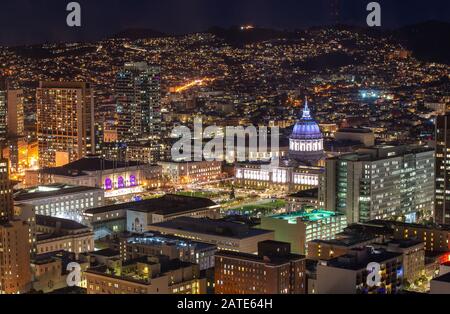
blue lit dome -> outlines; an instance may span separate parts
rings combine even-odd
[[[305,106],[303,112],[302,117],[295,125],[292,133],[290,137],[292,139],[322,139],[323,137],[318,124],[314,121],[310,115],[310,110],[309,110],[307,102],[305,102]]]
[[[317,123],[312,119],[308,105],[307,99],[306,98],[302,117],[295,125],[292,133],[289,139],[289,153],[291,157],[297,161],[309,164],[318,162],[324,156],[323,145],[323,136]]]

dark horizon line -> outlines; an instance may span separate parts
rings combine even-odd
[[[88,39],[80,41],[75,40],[73,41],[68,40],[68,41],[63,40],[57,41],[43,41],[34,43],[9,45],[0,44],[0,47],[7,48],[15,48],[39,46],[53,44],[76,43],[91,43],[114,38],[121,33],[132,30],[138,30],[151,31],[162,34],[160,36],[148,37],[144,37],[136,39],[174,37],[180,37],[193,34],[209,33],[211,29],[216,28],[227,30],[230,30],[242,26],[238,24],[226,27],[217,25],[213,25],[202,31],[197,31],[181,33],[173,33],[160,31],[154,28],[140,27],[131,27],[125,28],[120,31],[94,39]],[[255,29],[273,30],[285,32],[296,32],[320,28],[341,27],[350,27],[378,32],[386,32],[399,30],[405,28],[426,24],[435,23],[447,24],[450,25],[450,22],[436,19],[431,19],[396,27],[367,27],[369,26],[355,23],[340,23],[315,25],[293,28],[284,28],[268,27],[253,25]],[[130,39],[126,37],[118,37],[115,39]]]

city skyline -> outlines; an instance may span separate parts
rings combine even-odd
[[[117,294],[173,295],[171,301],[163,304],[166,308],[211,310],[220,306],[210,300],[221,297],[222,309],[279,309],[277,295],[287,295],[296,302],[313,295],[373,295],[405,295],[450,294],[450,60],[448,4],[435,0],[425,4],[413,0],[408,7],[388,2],[343,1],[240,1],[127,1],[80,1],[67,11],[63,2],[21,0],[3,7],[8,13],[0,40],[14,44],[0,48],[0,294]],[[149,27],[156,30],[135,29],[107,37],[128,27]],[[39,45],[13,46],[35,41],[50,41]],[[23,19],[14,17],[19,10]]]

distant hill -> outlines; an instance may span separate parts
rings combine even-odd
[[[162,32],[151,29],[141,28],[131,28],[120,32],[112,36],[112,38],[124,38],[134,40],[146,38],[157,38],[164,37],[168,36],[168,35]]]
[[[436,62],[450,64],[450,23],[434,21],[431,21],[403,27],[393,32],[394,37],[396,38],[409,49],[413,51],[414,56],[421,60],[432,62]]]
[[[214,27],[210,28],[207,32],[212,34],[222,39],[230,45],[240,47],[245,45],[268,40],[275,39],[288,39],[299,38],[299,32],[269,29],[265,28],[260,28],[242,29],[236,26],[227,29],[219,27]]]

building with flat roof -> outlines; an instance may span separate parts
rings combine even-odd
[[[317,266],[317,273],[316,288],[318,294],[394,294],[402,291],[403,275],[403,254],[385,251],[376,251],[369,247],[366,248],[355,248],[348,253],[328,261],[320,261]],[[380,266],[380,281],[372,286],[367,284],[367,278],[369,273],[367,269],[369,263],[378,263]]]
[[[75,221],[71,220],[48,216],[36,215],[36,224],[35,228],[36,242],[36,250],[37,254],[41,254],[63,250],[74,252],[77,256],[81,253],[90,251],[94,249],[94,233],[90,228]]]
[[[325,209],[333,211],[337,211],[345,214],[349,223],[368,221],[374,219],[402,219],[408,222],[418,222],[432,217],[434,209],[434,149],[426,147],[405,145],[403,146],[378,146],[360,149],[355,153],[347,154],[326,160],[325,191]]]
[[[353,141],[358,142],[362,144],[367,147],[375,146],[375,138],[374,134],[372,130],[367,128],[360,128],[354,127],[352,128],[342,128],[338,130],[335,134],[335,139],[338,141]]]
[[[163,196],[146,200],[117,204],[89,209],[84,212],[84,221],[93,227],[96,233],[96,238],[109,234],[127,231],[138,233],[142,233],[148,230],[148,225],[172,219],[183,216],[188,216],[198,218],[208,217],[213,219],[219,217],[220,205],[206,198],[195,197],[171,194],[167,194]]]
[[[176,259],[172,260],[165,256],[145,256],[134,260],[124,261],[118,260],[118,262],[89,268],[85,273],[87,281],[87,294],[204,294],[206,291],[206,279],[201,277],[198,265]]]
[[[114,197],[143,191],[145,186],[156,177],[161,177],[161,167],[157,165],[142,164],[141,162],[129,161],[125,162],[112,160],[107,160],[97,155],[87,155],[87,156],[59,167],[46,168],[32,171],[27,171],[25,177],[25,181],[28,186],[53,183],[59,183],[71,185],[101,188],[105,191],[105,198]]]
[[[358,248],[362,248],[373,244],[379,241],[380,238],[372,235],[368,235],[360,233],[347,233],[343,233],[337,234],[335,239],[325,240],[319,239],[315,239],[307,243],[308,249],[307,255],[308,259],[317,261],[322,260],[329,260],[346,254],[353,249]]]
[[[285,197],[287,205],[287,212],[294,212],[302,210],[307,208],[310,209],[318,209],[323,207],[323,202],[319,198],[319,188],[313,188],[311,189],[298,191],[298,192],[290,194]]]
[[[31,206],[35,213],[40,215],[44,215],[75,220],[81,223],[82,219],[82,213],[87,209],[103,206],[104,202],[104,191],[100,188],[90,187],[56,183],[57,184],[41,185],[20,190],[14,194],[14,206]]]
[[[204,161],[167,161],[158,163],[162,168],[162,173],[168,177],[170,181],[176,184],[189,184],[207,182],[214,180],[217,180],[223,177],[222,170],[222,162],[215,160],[208,161],[202,160]]]
[[[261,218],[260,228],[274,231],[276,240],[290,243],[292,246],[292,251],[297,254],[306,254],[307,250],[307,243],[312,240],[317,239],[333,239],[337,233],[342,232],[347,225],[347,221],[345,215],[333,212],[321,210],[314,210],[310,211],[300,211],[265,217]]]
[[[219,250],[228,250],[238,252],[249,253],[253,254],[257,252],[257,243],[266,240],[274,240],[274,231],[252,228],[245,224],[230,222],[222,220],[215,220],[204,218],[181,217],[147,226],[150,231],[156,231],[165,234],[171,234],[180,237],[202,242],[213,244],[217,246]]]
[[[215,294],[305,294],[306,285],[305,262],[305,256],[291,253],[290,244],[271,240],[259,242],[257,255],[253,254],[225,251],[220,251],[216,253],[215,261]]]
[[[30,264],[30,243],[29,226],[26,222],[19,220],[11,219],[8,221],[0,221],[0,294],[10,294],[25,293],[29,291],[31,287],[31,280],[32,280]]]
[[[118,247],[120,251],[120,256],[123,261],[130,260],[144,256],[150,256],[163,255],[167,256],[171,259],[179,259],[186,262],[190,262],[199,265],[201,271],[215,267],[214,266],[214,255],[217,250],[217,246],[212,244],[195,241],[170,235],[164,235],[157,233],[150,233],[150,232],[143,235],[137,236],[136,235],[130,236],[119,237],[119,243]]]

